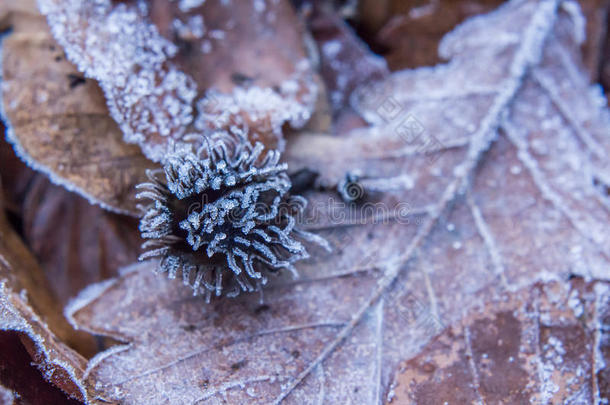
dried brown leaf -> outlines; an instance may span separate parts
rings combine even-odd
[[[45,378],[74,398],[85,401],[88,397],[90,388],[81,382],[85,372],[87,361],[80,353],[92,354],[92,349],[95,345],[90,335],[74,332],[63,316],[61,306],[46,285],[45,277],[34,259],[10,227],[2,214],[0,220],[0,330],[18,332],[24,345],[37,366],[43,373]]]
[[[0,336],[0,377],[0,403],[7,405],[44,405],[57,404],[76,405],[82,403],[66,397],[65,393],[44,379],[41,373],[32,362],[32,359],[20,340],[19,333],[1,331]]]
[[[467,0],[459,1],[443,0],[437,1],[399,0],[389,0],[383,17],[370,21],[365,13],[375,5],[375,1],[364,1],[361,12],[363,29],[367,32],[376,46],[381,48],[391,70],[396,70],[427,65],[431,66],[441,61],[436,51],[438,46],[444,35],[467,18],[490,11],[501,4],[503,0]]]
[[[237,126],[244,128],[252,141],[260,141],[273,148],[283,148],[282,127],[285,123],[299,128],[310,118],[316,99],[315,77],[307,58],[297,18],[288,0],[229,3],[222,0],[175,2],[154,1],[149,5],[126,2],[114,3],[109,0],[94,3],[77,0],[40,0],[41,9],[48,19],[55,36],[63,46],[68,56],[87,77],[95,78],[104,91],[111,114],[123,131],[126,141],[139,144],[146,156],[159,162],[190,134],[208,136],[211,131]]]
[[[133,217],[111,213],[77,195],[51,183],[43,174],[32,171],[16,156],[12,146],[4,140],[0,140],[0,173],[4,199],[4,208],[10,216],[12,223],[20,233],[43,269],[48,286],[55,295],[62,306],[87,285],[115,276],[119,268],[136,260],[141,242],[139,235],[137,220]]]
[[[14,151],[13,146],[4,139],[0,139],[0,179],[2,182],[2,193],[4,209],[9,213],[20,217],[22,204],[28,189],[29,184],[36,175],[34,171],[27,167],[23,161],[17,157]],[[0,132],[4,133],[5,129],[4,125],[0,121]]]
[[[302,43],[300,24],[289,2],[284,1],[264,2],[242,2],[228,6],[219,1],[210,1],[192,2],[196,7],[185,7],[186,2],[171,2],[156,0],[150,4],[150,18],[164,38],[176,42],[179,48],[173,60],[179,69],[192,76],[201,92],[213,88],[225,93],[231,93],[235,87],[247,85],[270,87],[279,86],[294,75],[297,64],[305,58],[305,50]],[[196,21],[201,18],[201,27]],[[209,45],[209,52],[205,51]]]
[[[34,25],[27,23],[23,31],[17,30],[3,39],[2,90],[3,115],[8,126],[7,137],[14,145],[17,152],[29,165],[47,174],[53,181],[81,194],[92,202],[121,213],[137,214],[134,185],[145,180],[145,170],[156,166],[143,156],[138,147],[123,143],[121,131],[109,116],[103,94],[95,82],[84,78],[73,65],[66,61],[64,53],[43,25]],[[42,17],[31,14],[27,21],[43,21]]]
[[[598,387],[598,371],[604,368],[601,349],[608,350],[609,346],[606,318],[610,315],[610,290],[607,283],[586,283],[576,279],[568,283],[552,282],[533,286],[494,298],[445,331],[420,351],[417,356],[403,364],[393,384],[393,399],[396,403],[433,404],[449,402],[468,403],[529,403],[598,404],[603,396]]]
[[[349,99],[353,91],[360,85],[387,77],[389,73],[385,60],[371,52],[365,43],[360,40],[346,22],[333,12],[322,7],[318,7],[310,19],[309,25],[313,38],[316,42],[319,52],[320,73],[325,82],[329,100],[335,114],[349,106]]]
[[[514,303],[537,281],[554,282],[561,288],[574,273],[589,279],[608,279],[610,206],[600,186],[608,185],[609,120],[601,95],[592,91],[579,61],[580,15],[572,2],[512,1],[491,14],[471,19],[444,39],[440,49],[450,64],[395,73],[380,83],[359,89],[353,103],[372,126],[340,137],[324,136],[294,137],[288,145],[287,159],[292,169],[303,167],[320,172],[321,185],[338,186],[348,173],[364,194],[358,203],[344,204],[334,191],[309,193],[309,214],[304,223],[327,238],[335,248],[332,254],[312,252],[312,261],[299,267],[301,280],[278,279],[265,291],[262,303],[253,295],[206,305],[186,289],[151,273],[158,263],[147,262],[127,268],[116,280],[87,288],[67,311],[79,327],[130,342],[99,355],[89,364],[88,385],[96,387],[98,396],[127,403],[317,403],[376,403],[390,399],[400,362],[415,359],[446,325],[468,324],[485,305],[515,294]],[[580,392],[586,399],[607,395],[603,388],[601,363],[587,363],[594,374]],[[549,298],[549,324],[560,323],[564,305]],[[527,399],[534,401],[549,392],[544,384],[533,385]],[[601,329],[607,319],[591,321],[586,330]],[[600,341],[590,341],[590,351],[605,351]],[[550,382],[563,384],[564,376],[551,374]],[[547,359],[534,355],[541,368]]]
[[[601,81],[601,71],[604,57],[608,56],[607,51],[604,50],[604,43],[608,35],[608,17],[610,13],[610,1],[606,0],[578,0],[586,20],[586,39],[582,46],[583,59],[583,63],[593,81]]]
[[[48,287],[56,296],[62,307],[81,290],[91,283],[99,282],[117,275],[118,269],[137,260],[142,241],[139,236],[138,221],[130,217],[108,212],[98,206],[92,205],[79,196],[49,182],[46,178],[39,176],[31,183],[23,207],[23,229],[25,240],[43,269],[48,283]]]
[[[437,47],[444,35],[468,17],[490,11],[503,2],[499,0],[424,1],[414,0],[385,1],[381,8],[378,0],[365,0],[360,2],[358,17],[359,24],[373,45],[380,49],[381,53],[387,58],[389,66],[394,70],[435,64],[441,61],[436,52]],[[606,30],[606,17],[610,3],[606,0],[578,0],[586,20],[586,39],[582,46],[584,64],[592,79],[598,80],[600,60],[603,56],[603,42]]]
[[[41,19],[36,7],[36,0],[5,0],[0,5],[0,31],[5,31],[10,29],[21,32],[36,32],[41,29],[45,29],[45,21]]]

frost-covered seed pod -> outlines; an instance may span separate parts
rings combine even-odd
[[[192,287],[196,295],[203,293],[208,301],[212,295],[237,296],[241,291],[258,291],[267,281],[269,275],[287,269],[296,276],[294,262],[309,257],[303,241],[310,241],[329,249],[327,242],[317,235],[296,228],[296,218],[306,206],[305,198],[289,195],[290,180],[286,173],[286,165],[279,163],[280,154],[276,150],[263,154],[264,146],[258,142],[254,147],[245,140],[232,147],[222,142],[202,153],[182,152],[168,157],[163,169],[147,173],[150,181],[137,186],[142,190],[137,196],[150,201],[144,206],[140,226],[141,235],[147,241],[142,245],[145,251],[139,259],[160,258],[160,271],[167,272],[170,278],[175,278],[181,271],[184,282]]]

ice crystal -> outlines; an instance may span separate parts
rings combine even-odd
[[[205,24],[202,15],[190,16],[185,22],[177,18],[173,20],[173,24],[172,24],[177,33],[180,38],[184,40],[188,40],[199,39],[203,37],[206,31]]]
[[[296,228],[296,218],[304,209],[306,201],[303,197],[290,195],[290,181],[286,171],[286,164],[279,164],[280,153],[274,150],[264,153],[264,146],[260,143],[253,145],[243,139],[239,143],[216,142],[213,147],[205,146],[195,153],[182,151],[168,158],[163,170],[148,172],[150,182],[140,185],[139,198],[149,199],[150,203],[143,208],[144,212],[140,225],[143,238],[148,239],[143,245],[145,251],[139,259],[161,258],[160,270],[173,279],[181,270],[184,283],[190,285],[196,295],[204,293],[208,301],[212,295],[236,296],[242,291],[256,291],[267,282],[269,275],[287,269],[296,276],[294,262],[309,257],[303,241],[311,241],[328,248],[326,241],[315,235]]]
[[[182,12],[188,12],[195,8],[202,7],[205,2],[205,0],[179,0],[179,7]]]

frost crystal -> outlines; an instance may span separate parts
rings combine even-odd
[[[181,152],[169,157],[164,167],[165,179],[161,175],[161,170],[148,172],[151,182],[138,186],[143,190],[137,196],[152,201],[145,207],[140,226],[143,238],[148,239],[143,245],[145,251],[139,259],[161,257],[161,272],[167,272],[170,278],[175,278],[178,271],[182,272],[184,282],[192,287],[195,294],[205,293],[207,301],[213,295],[237,296],[241,291],[256,291],[267,282],[267,276],[286,268],[296,275],[293,263],[309,256],[301,240],[315,242],[328,249],[326,241],[316,235],[297,229],[295,217],[304,210],[306,199],[288,194],[291,184],[286,172],[286,165],[279,163],[279,152],[273,150],[263,155],[263,145],[258,143],[254,146],[242,139],[235,147],[226,142],[219,142],[212,148],[201,148],[197,153]]]
[[[178,18],[174,19],[172,24],[178,35],[181,39],[186,40],[199,39],[203,37],[206,31],[205,24],[202,15],[196,15],[188,18],[186,22],[184,22]]]
[[[179,0],[179,7],[181,11],[186,12],[190,11],[192,9],[200,7],[205,3],[205,0]]]

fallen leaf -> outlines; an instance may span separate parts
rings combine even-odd
[[[64,53],[43,24],[34,25],[27,23],[23,32],[16,30],[2,40],[2,112],[7,128],[7,138],[14,145],[17,152],[30,166],[47,174],[52,181],[80,194],[92,202],[114,211],[137,215],[134,185],[146,180],[145,169],[157,167],[144,157],[137,146],[123,143],[121,131],[108,115],[103,94],[95,82],[84,78],[73,65],[66,61]],[[27,21],[44,20],[32,10]]]
[[[302,28],[289,2],[284,1],[264,2],[246,2],[229,6],[220,1],[170,2],[156,0],[151,3],[149,15],[161,35],[168,40],[177,42],[178,50],[172,60],[176,63],[177,68],[191,76],[201,91],[212,88],[225,93],[231,93],[235,87],[252,85],[264,88],[277,86],[294,77],[296,65],[306,57],[301,37]]]
[[[152,2],[148,7],[124,2],[116,4],[108,0],[94,4],[78,0],[40,0],[41,9],[47,17],[55,36],[70,58],[86,76],[96,79],[104,91],[111,114],[123,131],[126,141],[139,144],[145,155],[155,161],[160,161],[190,134],[209,137],[211,132],[236,126],[246,130],[251,141],[261,141],[271,148],[283,148],[282,127],[286,123],[296,127],[303,126],[310,117],[316,101],[315,78],[306,54],[295,13],[287,0],[268,2],[240,2],[238,6],[219,0],[187,2]]]
[[[385,60],[381,57],[372,53],[368,48],[366,44],[361,41],[347,24],[339,16],[320,6],[316,8],[310,19],[309,26],[319,51],[320,74],[325,81],[329,99],[335,114],[349,106],[349,98],[354,89],[363,84],[386,77],[389,73]]]
[[[0,216],[0,330],[5,331],[18,332],[22,343],[36,365],[42,372],[45,378],[73,398],[85,401],[89,396],[88,392],[91,388],[81,382],[86,369],[87,360],[81,353],[92,356],[95,352],[95,343],[90,335],[74,331],[63,316],[62,309],[52,292],[47,288],[44,276],[38,265],[19,238],[10,228],[3,215]]]
[[[28,245],[40,264],[48,281],[48,288],[54,293],[62,307],[81,290],[92,283],[99,282],[117,275],[118,269],[137,260],[142,241],[139,235],[138,221],[134,218],[109,212],[62,188],[49,183],[43,176],[38,176],[30,185],[23,207],[23,221],[24,237]]]
[[[361,0],[356,19],[360,30],[365,32],[368,42],[386,58],[391,69],[396,70],[436,64],[442,60],[436,52],[437,47],[444,35],[467,18],[490,11],[501,4],[502,0],[468,0],[458,1],[430,0],[426,1],[414,0],[384,1],[384,7],[380,7],[379,0]],[[600,60],[603,56],[603,44],[606,28],[606,17],[610,3],[606,0],[578,0],[585,18],[581,23],[586,25],[586,37],[581,47],[583,55],[583,62],[593,82],[598,80]]]
[[[459,323],[448,328],[424,348],[416,357],[401,365],[392,390],[392,400],[397,403],[414,403],[437,404],[455,402],[461,403],[529,403],[596,404],[609,394],[596,384],[604,367],[601,349],[610,350],[606,321],[610,313],[610,290],[607,283],[586,283],[576,279],[568,283],[551,282],[533,286],[497,297],[466,317]]]
[[[578,2],[582,8],[582,12],[586,20],[582,22],[586,24],[586,37],[584,42],[581,47],[583,56],[583,63],[590,76],[593,81],[600,81],[602,61],[608,54],[604,50],[604,43],[608,35],[607,28],[608,16],[610,12],[610,2],[607,0],[579,0]]]
[[[46,29],[46,22],[42,19],[41,19],[36,7],[36,0],[5,0],[0,5],[0,31],[4,32],[10,29],[15,31],[24,32],[36,32],[42,29]]]
[[[361,12],[363,29],[367,32],[373,43],[382,50],[390,68],[394,70],[424,66],[432,66],[442,61],[436,51],[444,35],[466,19],[492,10],[504,2],[500,0],[481,0],[451,1],[442,0],[430,1],[408,0],[393,1],[389,0],[383,17],[379,17],[373,21],[369,21],[367,11],[374,6],[374,1],[364,1]]]
[[[573,3],[550,1],[512,1],[489,14],[468,20],[442,40],[439,53],[451,62],[440,66],[400,72],[355,92],[354,106],[372,126],[339,137],[325,136],[292,137],[285,154],[291,169],[308,168],[319,173],[321,185],[329,191],[309,192],[309,212],[303,224],[327,238],[334,247],[334,253],[311,252],[313,260],[299,267],[300,280],[275,279],[262,297],[246,296],[205,305],[187,289],[152,273],[159,263],[150,261],[131,266],[113,281],[88,287],[67,309],[73,325],[129,343],[99,354],[88,366],[87,384],[102,398],[127,403],[371,403],[390,400],[393,382],[401,378],[400,366],[426,351],[426,345],[447,326],[467,325],[481,307],[507,295],[517,302],[536,282],[565,284],[575,274],[591,280],[609,280],[610,207],[600,185],[608,186],[609,121],[602,95],[591,90],[579,60],[582,17]],[[581,394],[592,399],[606,394],[601,363],[588,363],[595,372]],[[548,393],[546,383],[564,384],[564,375],[551,373],[548,381],[532,386],[527,400],[535,401]],[[343,184],[360,192],[355,203],[342,202],[335,190]],[[549,324],[560,323],[564,304],[549,299]],[[607,349],[594,339],[588,349],[597,353]],[[542,368],[548,359],[533,356]]]
[[[14,402],[16,394],[13,390],[10,389],[0,385],[0,398],[3,402],[4,403],[12,405]]]
[[[601,63],[599,68],[599,72],[600,76],[599,80],[601,84],[605,90],[610,89],[610,32],[607,32],[605,40],[602,41],[601,46],[601,50],[602,54],[601,59]],[[606,90],[607,98],[607,103],[610,107],[610,98]],[[610,20],[606,15],[607,21]],[[610,14],[610,9],[607,13]]]
[[[306,14],[307,26],[311,33],[312,42],[315,49],[314,55],[315,64],[318,68],[322,82],[320,87],[319,98],[324,98],[323,102],[317,104],[315,113],[304,130],[308,132],[342,134],[366,125],[364,121],[351,107],[350,98],[354,90],[360,85],[386,77],[389,73],[385,60],[381,57],[372,53],[368,47],[339,15],[331,8],[329,3],[315,4],[310,13]],[[318,125],[321,117],[328,117],[328,124]]]
[[[34,171],[27,167],[23,161],[17,157],[12,146],[4,139],[0,139],[0,178],[2,182],[2,195],[4,199],[3,206],[7,213],[21,217],[21,207],[29,185],[32,180],[36,175]],[[0,121],[0,132],[4,133],[5,129],[4,125]]]
[[[75,295],[90,283],[97,282],[116,276],[118,269],[136,260],[141,242],[136,219],[128,216],[111,213],[62,187],[51,184],[45,176],[30,169],[16,156],[12,146],[4,140],[0,140],[0,175],[4,197],[3,205],[15,230],[22,236],[43,270],[48,286],[62,307]]]
[[[0,332],[0,345],[3,349],[0,354],[0,402],[7,405],[17,404],[38,405],[60,404],[75,405],[82,403],[73,399],[67,399],[65,394],[58,388],[46,380],[33,363],[29,354],[21,342],[19,334],[10,332]]]

